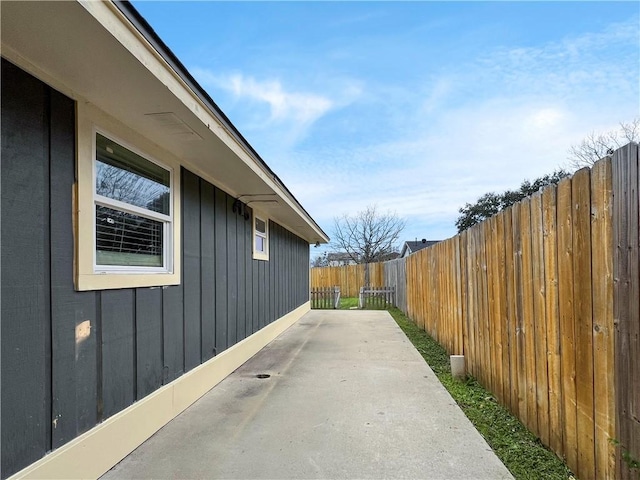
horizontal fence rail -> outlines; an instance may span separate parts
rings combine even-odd
[[[630,144],[604,159],[547,188],[454,237],[400,259],[384,263],[381,276],[370,275],[376,286],[395,285],[399,307],[452,354],[464,354],[468,371],[486,387],[546,445],[567,462],[578,478],[638,478],[632,462],[640,458],[640,225],[640,179],[637,144]],[[333,280],[347,273],[330,271]]]

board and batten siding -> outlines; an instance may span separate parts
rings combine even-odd
[[[75,179],[75,103],[4,59],[2,63],[1,265],[1,401],[2,443],[1,478],[8,477],[103,421],[308,301],[309,291],[309,244],[277,223],[269,222],[270,261],[253,260],[251,218],[246,220],[232,210],[234,198],[186,169],[182,169],[182,284],[166,287],[77,292],[73,287],[73,242],[72,189]],[[89,321],[89,336],[76,336],[76,328],[85,328]]]

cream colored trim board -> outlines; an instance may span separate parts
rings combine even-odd
[[[77,210],[74,214],[78,223],[78,233],[75,246],[77,273],[74,279],[76,291],[175,285],[180,284],[181,274],[181,218],[180,163],[179,159],[88,102],[76,102],[76,120],[77,124],[76,147],[77,156],[76,163],[78,183]],[[137,272],[129,274],[112,272],[96,272],[94,268],[95,240],[94,167],[96,155],[95,139],[96,131],[151,161],[155,161],[164,168],[172,171],[172,180],[171,187],[173,200],[170,244],[172,264],[171,271],[166,273],[149,273]]]
[[[306,302],[296,309],[179,378],[98,425],[94,428],[9,478],[9,480],[22,479],[56,479],[97,478],[105,473],[166,424],[183,411],[297,321],[310,310],[310,303]]]

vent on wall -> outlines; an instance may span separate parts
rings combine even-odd
[[[156,125],[169,135],[170,135],[181,140],[188,141],[202,140],[202,137],[199,135],[173,112],[160,112],[158,113],[148,113],[144,115],[154,121]]]

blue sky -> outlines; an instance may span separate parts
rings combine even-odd
[[[609,130],[640,115],[640,3],[634,2],[171,2],[135,1],[134,5],[329,236],[333,231],[333,219],[345,213],[352,214],[374,203],[381,212],[393,211],[407,220],[403,239],[443,239],[454,235],[458,208],[487,192],[517,188],[523,179],[533,179],[566,165],[567,150],[590,133]]]

